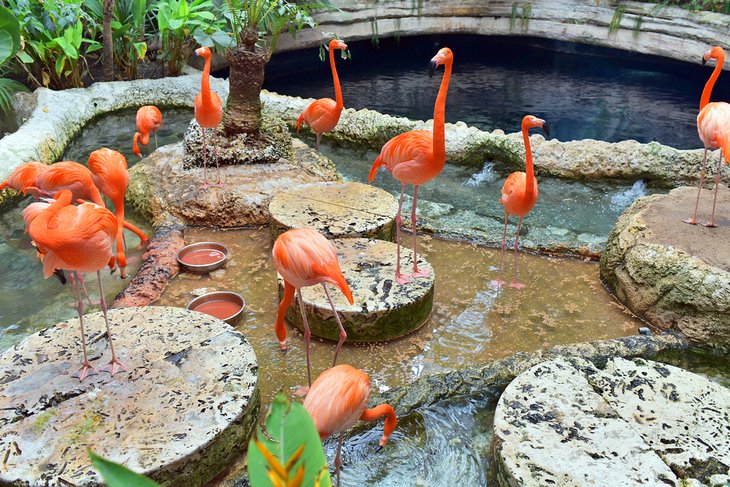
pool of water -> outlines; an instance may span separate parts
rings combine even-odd
[[[447,102],[446,118],[448,122],[462,121],[485,130],[503,129],[507,132],[519,131],[521,118],[530,112],[550,122],[552,136],[563,141],[590,138],[614,142],[629,139],[645,142],[655,141],[679,148],[701,148],[695,124],[700,94],[711,72],[711,67],[693,64],[610,49],[557,41],[523,37],[444,35],[382,39],[378,49],[368,41],[348,43],[353,59],[346,61],[337,59],[345,106],[358,109],[367,108],[394,115],[425,120],[433,117],[433,106],[441,78],[438,74],[429,80],[427,73],[428,62],[441,46],[449,46],[455,53],[453,74]],[[265,88],[282,94],[316,98],[335,97],[328,63],[319,62],[317,48],[303,51],[276,54],[267,66]],[[730,100],[730,74],[724,73],[716,84],[713,100]]]

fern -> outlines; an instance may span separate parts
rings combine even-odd
[[[29,91],[27,87],[17,81],[7,78],[0,78],[0,110],[4,115],[8,115],[12,108],[12,98],[15,93],[23,91]]]

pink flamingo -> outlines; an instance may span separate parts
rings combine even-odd
[[[387,404],[383,404],[371,409],[366,409],[370,393],[370,379],[367,373],[344,363],[323,372],[312,385],[304,401],[304,407],[312,417],[322,440],[339,433],[339,440],[335,463],[338,487],[340,483],[341,451],[343,440],[343,433],[359,420],[366,421],[376,421],[381,417],[385,416],[384,432],[379,444],[378,451],[384,447],[397,424],[397,419],[393,407]]]
[[[141,152],[139,148],[138,143],[146,146],[149,142],[150,132],[154,133],[156,149],[158,145],[157,140],[157,132],[160,127],[164,127],[164,124],[161,112],[156,106],[146,105],[139,108],[136,115],[136,124],[138,132],[136,132],[133,138],[133,152],[137,157],[142,158]]]
[[[209,185],[207,178],[207,159],[206,150],[205,129],[209,128],[213,129],[214,144],[214,156],[216,159],[218,181],[217,184],[221,185],[217,147],[217,128],[222,120],[223,110],[221,101],[218,95],[210,90],[211,51],[207,46],[196,49],[195,54],[204,58],[205,62],[204,68],[201,80],[201,92],[195,97],[195,109],[194,107],[195,118],[201,128],[203,147],[204,169],[204,182],[203,187],[207,188]]]
[[[698,134],[704,145],[704,156],[694,213],[692,217],[682,221],[692,225],[696,224],[696,216],[702,187],[705,175],[708,149],[721,148],[715,183],[715,191],[710,221],[702,224],[707,227],[715,227],[714,216],[717,196],[721,176],[723,155],[727,164],[730,160],[730,104],[723,102],[716,102],[710,103],[711,92],[724,64],[725,54],[723,49],[719,46],[715,46],[704,54],[702,62],[703,66],[710,59],[716,59],[716,65],[702,92],[700,103],[700,112],[697,119]]]
[[[307,123],[316,134],[316,148],[319,152],[322,133],[328,132],[334,129],[338,122],[343,108],[343,98],[339,78],[337,73],[334,54],[335,50],[339,49],[344,51],[347,50],[347,45],[339,39],[332,39],[329,43],[329,58],[334,84],[336,98],[336,102],[329,98],[322,98],[314,101],[304,110],[298,119],[296,125],[296,130],[298,135],[302,122]]]
[[[400,243],[401,211],[406,184],[414,184],[414,196],[411,217],[413,232],[413,277],[426,277],[429,271],[419,269],[417,265],[416,212],[419,187],[439,175],[443,168],[446,160],[445,143],[445,104],[453,63],[453,52],[448,48],[442,48],[432,59],[429,66],[429,76],[432,76],[437,66],[444,64],[445,70],[434,108],[433,132],[426,130],[414,130],[396,136],[385,144],[370,170],[368,181],[372,182],[379,167],[384,165],[402,185],[397,218],[397,257],[396,280],[400,285],[410,281],[410,277],[400,273]]]

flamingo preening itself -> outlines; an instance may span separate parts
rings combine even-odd
[[[154,133],[156,147],[157,149],[157,131],[160,127],[164,127],[164,124],[161,112],[156,106],[146,105],[139,108],[136,115],[136,126],[138,131],[134,134],[133,141],[133,153],[141,159],[142,155],[138,143],[144,145],[149,144],[150,133]]]
[[[366,409],[370,393],[370,379],[367,373],[344,363],[323,372],[311,386],[303,404],[311,416],[322,440],[326,439],[335,434],[339,434],[339,439],[335,465],[338,487],[340,482],[341,451],[343,440],[343,433],[359,420],[366,421],[375,421],[385,416],[384,432],[379,443],[378,451],[384,447],[397,424],[397,419],[393,407],[387,404],[383,404],[371,409]]]
[[[702,225],[715,228],[714,215],[717,196],[721,175],[723,156],[727,165],[730,161],[730,104],[723,102],[710,102],[711,93],[724,64],[725,52],[719,45],[704,53],[702,61],[703,65],[710,59],[716,59],[716,65],[702,92],[700,103],[700,112],[697,119],[698,134],[704,145],[704,154],[694,214],[691,218],[684,220],[685,223],[696,224],[696,218],[701,191],[705,175],[708,149],[721,149],[715,181],[715,192],[710,220]]]
[[[222,104],[218,95],[210,89],[211,50],[207,47],[201,47],[196,50],[195,54],[204,58],[205,62],[204,68],[201,80],[201,92],[196,96],[194,109],[195,119],[201,128],[203,147],[204,171],[204,182],[203,187],[207,188],[209,185],[207,178],[207,161],[205,131],[206,128],[213,129],[214,147],[214,156],[216,160],[217,174],[218,179],[217,184],[221,185],[217,146],[217,128],[222,120],[223,112]]]
[[[339,39],[332,39],[329,43],[328,47],[329,51],[329,58],[334,84],[336,101],[329,98],[323,98],[313,101],[302,113],[296,123],[296,129],[298,134],[303,121],[309,125],[312,131],[316,133],[316,149],[319,151],[322,133],[328,132],[334,129],[338,122],[343,108],[343,98],[339,79],[336,68],[334,52],[339,49],[340,50],[347,51],[347,45]]]
[[[522,121],[522,131],[526,155],[526,172],[517,171],[510,174],[507,178],[502,188],[500,201],[503,205],[505,210],[505,221],[503,233],[502,248],[500,263],[500,276],[502,271],[505,250],[507,225],[510,216],[519,216],[519,221],[514,244],[515,258],[513,277],[510,287],[521,289],[525,287],[517,278],[517,254],[520,231],[523,219],[533,208],[538,198],[538,183],[534,175],[534,168],[529,133],[529,129],[537,127],[542,128],[546,135],[549,135],[549,127],[545,121],[531,115],[526,115]],[[500,285],[504,283],[499,277],[497,281]]]
[[[446,160],[445,143],[445,104],[453,63],[453,52],[448,48],[442,48],[432,59],[429,66],[429,76],[433,75],[437,66],[444,65],[444,74],[434,108],[433,132],[426,130],[414,130],[396,136],[385,144],[370,170],[368,181],[372,182],[380,166],[385,166],[402,185],[397,218],[397,255],[396,280],[400,285],[410,281],[410,277],[400,273],[400,243],[401,211],[406,184],[414,184],[414,193],[411,217],[413,236],[413,277],[424,277],[428,275],[427,271],[419,269],[417,265],[416,214],[419,187],[439,175],[443,168]]]
[[[330,296],[326,283],[332,284],[338,287],[352,305],[354,303],[353,296],[341,270],[335,249],[332,243],[319,233],[309,228],[294,228],[280,235],[275,242],[272,251],[272,257],[277,270],[284,280],[284,295],[279,306],[275,328],[282,350],[286,350],[286,327],[284,321],[286,312],[292,303],[296,290],[304,327],[305,349],[307,366],[308,384],[311,385],[310,345],[311,334],[306,315],[305,306],[301,292],[302,287],[321,284],[332,309],[340,330],[340,335],[333,362],[333,367],[336,363],[338,354],[347,335]]]
[[[92,203],[83,203],[77,207],[71,204],[73,195],[71,191],[63,189],[56,196],[56,200],[33,217],[28,230],[31,238],[43,258],[44,277],[48,277],[60,269],[69,273],[71,288],[77,303],[81,333],[84,362],[79,372],[79,381],[96,371],[88,361],[83,321],[83,305],[80,272],[97,272],[102,307],[112,356],[108,368],[112,375],[128,368],[117,358],[107,316],[107,307],[104,295],[100,271],[113,257],[112,248],[117,230],[117,223],[113,214],[102,206]]]

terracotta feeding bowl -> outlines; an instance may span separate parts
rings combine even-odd
[[[222,244],[214,242],[200,242],[187,245],[178,251],[177,260],[181,267],[185,270],[192,273],[203,274],[208,273],[223,266],[227,260],[229,255],[227,247]]]
[[[245,302],[242,296],[234,292],[226,291],[218,291],[205,294],[194,299],[188,303],[187,309],[205,313],[222,320],[231,325],[235,323],[240,319],[243,310],[245,306]]]

